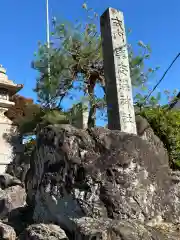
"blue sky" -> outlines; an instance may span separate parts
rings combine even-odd
[[[35,84],[37,73],[31,68],[30,64],[33,58],[33,54],[37,49],[37,43],[39,40],[44,42],[46,38],[46,23],[45,0],[1,0],[1,7],[0,20],[1,24],[0,45],[0,62],[7,69],[8,77],[18,83],[22,83],[25,85],[23,90],[19,93],[25,96],[36,98],[35,94],[32,90]],[[175,0],[171,1],[167,0],[153,0],[149,1],[139,0],[134,1],[130,0],[121,1],[117,0],[91,0],[88,5],[94,8],[97,13],[101,15],[105,11],[107,7],[114,7],[124,12],[126,28],[132,28],[132,33],[129,39],[131,43],[135,43],[139,40],[149,44],[152,49],[152,56],[148,65],[153,67],[160,66],[160,70],[152,80],[152,86],[159,79],[175,56],[180,50],[180,35],[179,30],[180,16],[179,12],[180,8],[180,0]],[[50,10],[50,17],[54,16],[73,21],[77,19],[84,21],[86,20],[81,7],[84,1],[78,0],[49,0]],[[180,58],[168,74],[160,86],[159,90],[167,89],[171,90],[176,89],[180,89]]]

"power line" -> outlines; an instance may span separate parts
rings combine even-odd
[[[144,102],[145,103],[151,95],[156,89],[162,81],[168,72],[171,68],[175,62],[180,56],[180,53],[177,54],[177,55],[171,63],[167,69],[164,73],[160,80],[158,82],[154,87],[150,93],[145,97]]]

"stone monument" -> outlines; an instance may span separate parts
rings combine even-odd
[[[88,103],[79,103],[77,108],[78,108],[76,112],[73,113],[73,120],[72,125],[76,127],[76,128],[83,129],[89,128],[88,127],[88,118],[89,114],[88,107]]]
[[[16,129],[11,120],[4,115],[4,114],[14,103],[11,99],[13,95],[17,93],[18,91],[22,89],[23,85],[17,84],[16,85],[13,81],[9,80],[7,75],[6,74],[6,70],[0,64],[0,173],[4,173],[7,165],[11,162],[13,155],[13,148],[9,141],[8,140],[8,136],[12,131]]]
[[[117,10],[112,8],[108,8],[101,17],[101,29],[102,43],[104,62],[104,70],[106,85],[107,112],[108,114],[108,128],[114,130],[120,130],[123,132],[137,134],[133,102],[131,81],[130,74],[128,55],[125,30],[123,13]]]

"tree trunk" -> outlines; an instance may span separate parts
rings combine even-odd
[[[88,86],[88,92],[90,99],[90,110],[88,120],[88,128],[94,127],[95,126],[96,114],[96,108],[94,98],[95,100],[94,91],[94,90],[96,82],[94,81],[90,81],[89,85]]]

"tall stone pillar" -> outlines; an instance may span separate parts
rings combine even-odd
[[[123,132],[137,134],[133,102],[131,81],[128,54],[126,37],[124,24],[124,20],[123,13],[117,10],[112,8],[108,8],[101,17],[101,29],[102,43],[104,63],[104,71],[106,83],[106,98],[107,102],[108,124],[108,128],[115,130],[120,130]]]

